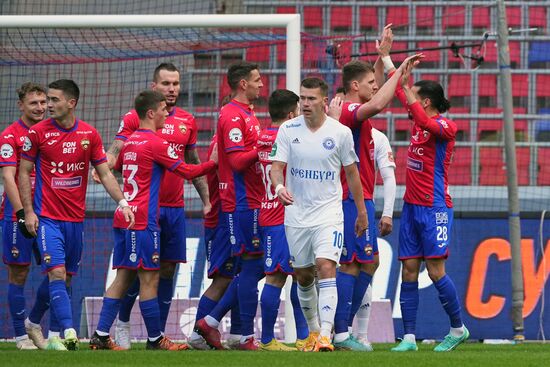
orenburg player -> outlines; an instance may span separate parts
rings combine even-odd
[[[285,229],[293,265],[298,281],[298,294],[301,306],[308,323],[310,334],[304,350],[323,351],[332,351],[331,335],[337,303],[336,274],[336,264],[340,257],[343,241],[342,186],[340,180],[340,172],[343,165],[350,189],[356,199],[358,215],[355,230],[357,236],[362,236],[368,226],[367,216],[359,174],[355,163],[358,159],[355,152],[351,130],[325,114],[325,107],[327,103],[328,84],[318,78],[307,78],[302,81],[300,91],[300,107],[303,115],[284,123],[279,129],[270,157],[273,162],[271,173],[272,184],[279,199],[285,206]],[[318,298],[314,280],[316,266],[320,291]],[[287,175],[285,184],[284,172],[285,166]]]
[[[124,197],[116,180],[108,168],[101,138],[95,128],[73,116],[79,99],[79,89],[74,81],[63,79],[50,83],[47,95],[48,101],[47,105],[51,118],[42,121],[31,128],[24,142],[19,177],[20,193],[25,215],[25,224],[30,234],[34,236],[39,235],[38,242],[42,260],[42,270],[48,273],[49,281],[50,306],[64,332],[66,349],[75,350],[78,346],[78,339],[73,323],[69,296],[65,284],[67,275],[74,275],[77,271],[80,263],[83,243],[83,225],[89,166],[90,162],[94,165],[107,192],[117,203],[124,202]],[[127,205],[122,209],[126,222],[131,226],[134,222],[134,215]],[[34,199],[33,203],[31,175],[36,163],[36,179]]]
[[[365,235],[359,238],[354,235],[354,225],[356,217],[355,207],[355,197],[349,194],[346,182],[343,180],[344,246],[337,275],[338,297],[339,301],[335,319],[335,327],[334,346],[338,349],[368,351],[368,347],[364,346],[351,336],[348,330],[350,315],[355,315],[367,288],[370,283],[379,263],[377,240],[377,232],[375,222],[375,208],[373,199],[375,178],[374,159],[374,145],[371,131],[372,127],[369,118],[381,112],[393,97],[398,81],[407,65],[418,59],[419,55],[414,55],[405,60],[401,66],[385,84],[379,90],[375,78],[374,68],[366,62],[355,60],[348,63],[343,67],[342,73],[343,85],[345,89],[345,100],[340,118],[340,122],[351,129],[354,137],[355,149],[359,157],[359,169],[365,203],[371,225]],[[392,32],[387,26],[383,32]],[[384,41],[380,47],[384,47]]]
[[[218,174],[222,212],[220,218],[229,229],[233,255],[239,257],[241,270],[238,277],[238,286],[230,286],[222,299],[231,298],[230,291],[237,291],[241,320],[241,331],[240,350],[257,350],[258,346],[254,338],[254,319],[256,314],[258,299],[258,281],[264,276],[262,256],[263,250],[258,231],[258,217],[263,188],[256,148],[260,127],[251,105],[259,96],[262,84],[258,65],[245,62],[240,62],[229,67],[227,76],[234,98],[221,109],[217,128],[218,152],[220,161]],[[219,349],[221,345],[218,327],[220,318],[208,316],[196,322],[195,329],[211,347]]]
[[[290,351],[295,349],[287,346],[276,340],[274,336],[274,327],[279,309],[281,290],[285,284],[288,275],[295,275],[290,262],[290,255],[284,227],[284,207],[279,201],[273,190],[269,174],[272,166],[272,162],[269,157],[280,126],[283,122],[299,116],[299,96],[288,90],[280,89],[273,92],[269,98],[269,113],[272,121],[270,126],[261,131],[258,143],[258,152],[265,189],[265,193],[262,199],[259,217],[260,231],[265,250],[264,257],[264,266],[266,277],[266,281],[260,298],[262,321],[261,349],[275,351]],[[301,309],[297,293],[297,282],[293,281],[291,291],[291,299],[296,325],[297,337],[296,346],[302,350],[309,333],[306,320]]]
[[[158,296],[162,330],[164,331],[173,295],[173,281],[177,264],[186,262],[186,236],[184,202],[184,179],[170,172],[166,172],[160,190],[160,216],[159,221],[161,229],[160,234],[161,247],[160,258],[160,278],[158,288]],[[155,67],[151,89],[159,92],[165,96],[169,115],[163,127],[156,132],[170,144],[180,159],[190,164],[200,164],[200,160],[195,147],[198,129],[194,117],[188,112],[176,106],[177,99],[180,91],[180,73],[177,67],[171,63],[163,63]],[[130,314],[138,293],[139,285],[137,280],[122,301],[119,317],[115,330],[115,341],[121,346],[127,349],[131,348],[130,339]],[[110,168],[112,168],[124,143],[139,126],[139,117],[134,109],[125,114],[114,140],[107,153]],[[210,211],[210,204],[207,184],[204,177],[198,177],[192,181],[202,200],[205,212]]]
[[[193,179],[215,169],[217,165],[213,160],[200,165],[188,165],[182,162],[171,145],[157,134],[157,130],[163,127],[167,116],[166,99],[161,93],[154,91],[143,91],[135,98],[135,109],[140,119],[139,128],[125,141],[114,168],[122,173],[124,184],[124,195],[130,206],[136,214],[136,223],[130,230],[121,211],[116,209],[114,219],[114,226],[115,245],[113,257],[113,268],[117,269],[115,280],[106,292],[97,329],[90,342],[90,349],[103,349],[122,350],[109,338],[109,331],[120,307],[121,299],[137,275],[140,280],[140,307],[148,335],[146,349],[171,350],[186,350],[188,345],[172,343],[162,332],[157,295],[157,287],[159,279],[160,259],[159,222],[159,192],[164,173],[168,170],[185,179]]]
[[[18,105],[21,115],[19,119],[7,127],[0,136],[0,167],[2,171],[4,190],[0,215],[3,225],[3,262],[8,266],[8,303],[15,333],[16,347],[21,350],[45,349],[46,345],[40,325],[31,326],[26,318],[24,287],[30,268],[33,246],[36,246],[35,239],[29,235],[24,224],[24,212],[17,186],[17,175],[23,143],[30,127],[43,120],[46,110],[46,90],[36,83],[26,82],[18,90]],[[48,279],[46,276],[37,293],[36,303],[31,313],[34,317],[37,309],[47,309],[49,301]],[[45,288],[47,297],[43,298],[44,292],[39,292]],[[30,340],[26,330],[27,328],[32,335]],[[43,315],[39,314],[38,324]],[[38,336],[33,344],[33,336]]]
[[[375,169],[381,174],[383,182],[383,200],[384,202],[382,215],[378,225],[378,229],[381,236],[385,236],[391,233],[393,227],[393,223],[392,219],[396,193],[396,187],[395,170],[396,166],[391,146],[387,137],[384,133],[372,127],[372,136],[374,143]],[[368,340],[367,332],[371,309],[372,293],[372,284],[370,284],[362,299],[356,314],[350,314],[348,329],[351,335],[354,316],[357,317],[358,330],[356,339],[361,343],[366,346],[368,350],[372,350],[372,346]]]
[[[469,338],[469,332],[462,322],[460,304],[454,283],[445,271],[445,261],[448,255],[453,217],[452,201],[448,188],[448,172],[456,135],[457,128],[454,122],[440,115],[451,107],[449,101],[445,98],[443,88],[435,81],[423,80],[416,82],[412,88],[408,86],[408,75],[405,74],[401,81],[402,89],[398,89],[397,94],[402,103],[408,110],[414,124],[411,131],[410,145],[408,149],[406,187],[399,234],[399,258],[403,265],[400,302],[405,335],[401,343],[391,351],[417,351],[417,347],[415,338],[416,320],[419,299],[418,284],[418,277],[421,261],[425,261],[429,276],[438,291],[440,301],[449,317],[451,326],[450,332],[433,351],[450,351]]]

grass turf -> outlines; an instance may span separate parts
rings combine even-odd
[[[203,366],[240,367],[244,366],[281,367],[297,366],[306,367],[336,366],[341,367],[370,365],[435,367],[450,366],[471,367],[502,366],[540,366],[550,363],[550,345],[530,343],[515,345],[486,345],[478,343],[470,343],[462,345],[457,350],[450,353],[436,353],[432,351],[434,345],[419,345],[419,352],[397,353],[388,351],[394,345],[386,344],[374,345],[375,351],[371,353],[349,352],[317,353],[283,352],[196,351],[169,352],[153,351],[146,351],[143,344],[134,344],[131,351],[116,352],[108,351],[90,351],[86,343],[81,343],[79,352],[31,351],[17,351],[14,343],[0,343],[0,366],[20,367],[35,366],[54,366],[58,367],[73,366],[130,366],[134,367],[145,366]]]

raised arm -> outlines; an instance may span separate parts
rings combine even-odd
[[[390,23],[384,27],[383,31],[380,38],[380,43],[377,39],[376,44],[376,49],[379,55],[374,65],[375,73],[375,79],[378,87],[382,87],[385,82],[384,72],[390,72],[395,71],[395,67],[393,67],[393,62],[391,62],[390,52],[393,40],[393,34],[391,28],[392,24]]]

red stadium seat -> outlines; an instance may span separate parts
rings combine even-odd
[[[407,6],[386,6],[386,20],[385,24],[393,23],[392,29],[396,29],[396,31],[402,30],[403,31],[408,32],[409,16],[409,10]]]
[[[216,122],[214,118],[212,117],[195,117],[196,124],[199,131],[211,131],[214,129]]]
[[[521,27],[522,18],[521,15],[521,7],[513,6],[506,6],[506,13],[507,23],[509,27]]]
[[[430,74],[428,73],[424,74],[425,73],[421,74],[419,80],[432,80],[438,82],[440,81],[440,75],[438,74]]]
[[[453,120],[457,126],[457,130],[456,141],[469,141],[470,139],[470,121],[468,120]]]
[[[496,46],[496,42],[487,42],[486,47],[486,53],[484,59],[486,62],[491,63],[498,64],[498,51]],[[510,62],[514,65],[519,65],[521,60],[520,43],[515,41],[509,41],[510,55]]]
[[[454,185],[471,185],[472,181],[471,169],[472,159],[472,147],[455,147],[453,153],[452,160],[450,168],[448,172],[448,176],[449,184]]]
[[[350,33],[352,25],[353,19],[352,7],[348,6],[330,6],[330,28],[332,32],[339,33]]]
[[[496,97],[498,88],[497,87],[497,76],[489,74],[480,74],[478,77],[478,96],[489,97]]]
[[[530,6],[529,9],[529,27],[539,27],[545,29],[549,28],[546,22],[547,16],[547,8],[543,6]]]
[[[304,6],[303,11],[303,23],[305,31],[322,30],[323,24],[323,8],[319,6]]]
[[[491,29],[491,23],[490,8],[486,6],[473,6],[472,9],[472,29],[478,29],[487,30]]]
[[[368,6],[364,6],[359,8],[359,20],[360,30],[362,33],[375,31],[379,33],[378,17],[377,13],[378,9],[377,7]]]
[[[450,34],[457,33],[463,33],[463,29],[465,26],[465,13],[466,11],[464,6],[448,6],[443,9],[442,28],[445,34],[450,33]]]
[[[537,167],[538,165],[537,181],[537,185],[542,186],[550,186],[550,164],[547,163],[550,162],[550,147],[539,147],[538,150]]]
[[[316,68],[320,67],[320,62],[326,59],[325,44],[318,42],[311,41],[309,42],[302,43],[303,49],[303,60],[302,58],[304,68]]]
[[[408,49],[407,44],[407,42],[404,42],[394,41],[392,45],[391,56],[392,60],[399,63],[401,62],[408,57],[408,53],[392,53],[400,50],[404,50]]]
[[[295,6],[281,6],[276,8],[276,13],[279,14],[293,14],[298,13]]]
[[[417,30],[419,29],[426,29],[433,30],[435,17],[434,14],[435,8],[431,6],[417,6],[415,10],[416,10],[416,16],[415,14]]]
[[[549,97],[550,95],[550,74],[538,74],[536,78],[536,96],[539,97]]]
[[[434,50],[430,51],[421,51],[424,53],[425,57],[422,61],[423,64],[428,63],[433,63],[437,64],[440,62],[441,56],[441,50]],[[417,43],[417,47],[421,49],[424,48],[428,48],[439,47],[439,42],[435,41],[422,41]]]
[[[511,75],[512,81],[512,93],[514,97],[528,97],[529,93],[529,89],[528,74],[513,74]]]
[[[447,95],[450,97],[465,97],[471,95],[471,76],[468,74],[450,74],[449,85],[447,89]]]
[[[507,181],[507,175],[506,166],[504,158],[504,149],[500,147],[480,147],[480,168],[479,185],[506,185]],[[529,163],[530,159],[529,154],[529,148],[524,147],[516,148],[518,179],[518,185],[529,185]]]
[[[477,129],[479,141],[501,141],[502,137],[504,133],[503,128],[503,120],[500,116],[496,119],[479,119]],[[515,132],[515,137],[516,141],[528,141],[528,124],[526,120],[514,120]],[[488,108],[480,109],[480,113],[489,114],[491,113],[498,114],[502,113],[501,109],[495,108],[494,109]]]
[[[407,161],[408,151],[408,146],[399,146],[397,147],[393,146],[395,160],[396,166],[395,172],[396,180],[397,185],[404,185],[406,180]]]
[[[255,47],[250,47],[246,49],[246,60],[250,62],[262,64],[266,67],[269,63],[270,57],[270,46],[253,46]]]
[[[406,119],[396,119],[395,122],[395,140],[400,141],[409,141],[410,139],[411,133],[412,123],[410,120]],[[402,108],[400,112],[402,113],[405,110]]]

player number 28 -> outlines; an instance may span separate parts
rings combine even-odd
[[[131,201],[137,196],[138,192],[138,187],[137,183],[134,178],[138,170],[138,165],[133,164],[129,164],[127,165],[123,165],[123,175],[124,181],[130,185],[131,185],[132,189],[130,193],[125,191],[124,196],[127,201]],[[126,172],[129,171],[129,173],[128,178]]]
[[[437,226],[437,240],[440,241],[447,241],[448,237],[447,232],[447,227],[443,226]]]
[[[333,237],[334,235],[333,242],[333,246],[338,248],[341,249],[343,244],[343,236],[341,232],[337,231],[333,231]]]

